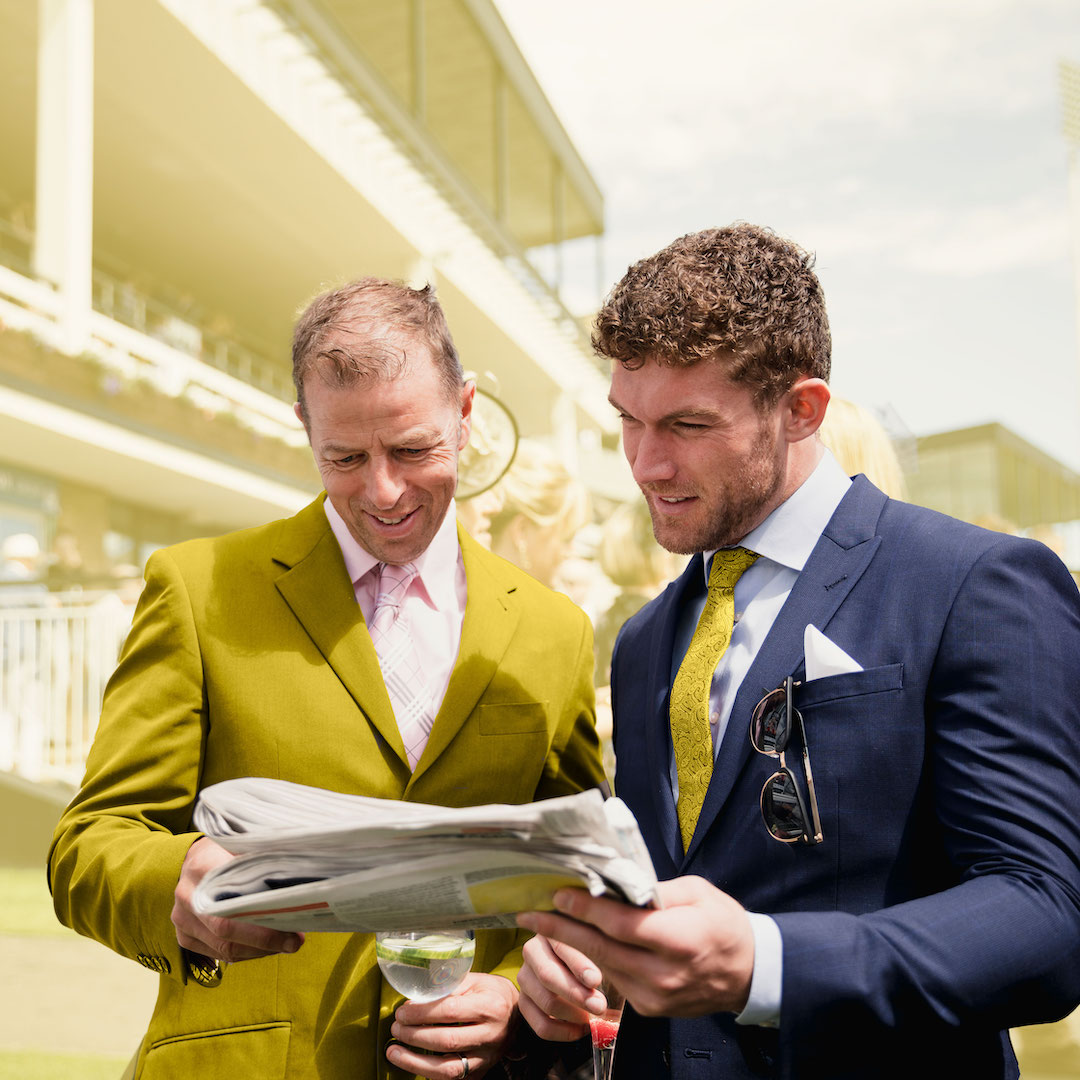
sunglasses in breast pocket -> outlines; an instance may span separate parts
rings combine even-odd
[[[766,756],[778,759],[779,768],[764,782],[760,797],[761,811],[767,831],[777,840],[786,843],[821,844],[823,839],[804,723],[800,712],[793,705],[794,680],[789,675],[781,687],[765,695],[754,708],[750,724],[750,741],[756,751]],[[805,801],[795,776],[787,766],[785,751],[796,729],[802,745],[802,759],[808,795]]]

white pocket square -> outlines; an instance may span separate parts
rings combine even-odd
[[[812,624],[808,624],[804,630],[805,678],[807,682],[828,676],[863,671],[862,666]]]

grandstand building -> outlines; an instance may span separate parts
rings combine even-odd
[[[0,573],[0,773],[76,784],[147,554],[161,545],[287,516],[309,502],[321,486],[292,405],[289,346],[295,314],[316,292],[367,274],[436,285],[465,365],[508,410],[521,434],[543,439],[577,472],[579,453],[611,452],[618,441],[606,383],[581,326],[559,298],[564,268],[597,244],[604,224],[602,195],[489,0],[0,0],[0,544],[12,540]]]

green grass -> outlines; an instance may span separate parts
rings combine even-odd
[[[128,1061],[121,1057],[75,1054],[60,1054],[41,1051],[0,1051],[0,1080],[120,1080]]]
[[[0,934],[64,936],[73,933],[58,922],[54,913],[44,871],[40,869],[0,868]],[[0,1058],[0,1078],[15,1074],[4,1073],[4,1062]]]

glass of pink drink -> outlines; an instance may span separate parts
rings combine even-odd
[[[615,988],[605,981],[600,988],[609,1006],[600,1014],[590,1015],[590,1028],[592,1039],[594,1075],[595,1080],[611,1080],[615,1046],[623,1010],[624,999]]]

